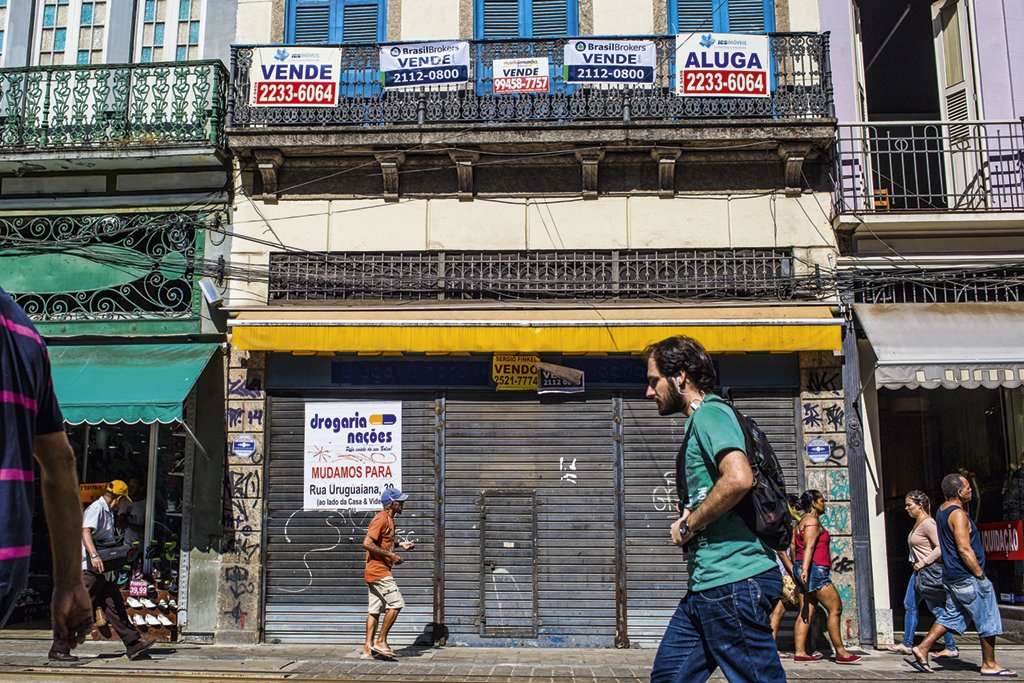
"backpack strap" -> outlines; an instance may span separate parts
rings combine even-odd
[[[687,426],[682,443],[677,454],[675,463],[676,485],[676,489],[680,504],[685,507],[689,497],[688,483],[686,476],[686,452],[693,427],[692,414],[687,422]]]

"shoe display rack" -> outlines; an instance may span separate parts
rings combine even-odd
[[[175,598],[166,590],[151,591],[149,596],[142,598],[130,596],[129,591],[122,589],[121,594],[124,601],[127,614],[132,626],[138,630],[142,636],[160,642],[171,642],[177,639],[177,606]],[[94,640],[117,640],[118,636],[109,625],[95,628],[92,635]]]

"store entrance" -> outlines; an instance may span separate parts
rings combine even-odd
[[[110,481],[121,480],[127,483],[132,501],[118,511],[117,526],[130,549],[125,557],[108,563],[108,577],[121,588],[132,624],[148,637],[169,642],[177,637],[177,611],[185,465],[193,445],[181,425],[108,423],[65,425],[69,440],[76,457],[83,509],[97,499]],[[52,590],[52,560],[40,493],[37,489],[33,524],[34,530],[29,582],[8,624],[8,628],[49,629],[49,597]],[[108,635],[100,628],[93,636],[102,638]]]
[[[933,513],[943,501],[940,488],[942,476],[960,470],[970,479],[974,495],[969,511],[977,524],[1019,517],[1019,511],[1004,510],[1004,494],[1018,463],[1007,428],[1013,408],[1008,389],[921,389],[879,390],[878,409],[885,511],[890,603],[897,632],[903,629],[905,590],[911,575],[907,537],[914,523],[904,510],[905,494],[913,490],[922,490],[930,497]],[[991,562],[987,572],[999,591],[1009,591],[1014,581],[1012,562]],[[919,610],[921,621],[917,631],[927,630],[932,617],[923,606]]]

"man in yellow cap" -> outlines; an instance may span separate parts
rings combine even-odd
[[[97,543],[114,541],[118,535],[115,526],[116,511],[129,501],[127,485],[121,479],[109,482],[103,494],[87,508],[83,516],[82,540],[83,544],[83,582],[91,598],[93,609],[102,609],[107,622],[119,636],[126,647],[126,657],[134,659],[154,644],[153,639],[144,639],[128,618],[123,599],[116,585],[108,580],[104,572],[104,559],[97,548]],[[55,639],[47,656],[51,661],[66,662],[77,661],[77,657],[71,654],[67,643]]]

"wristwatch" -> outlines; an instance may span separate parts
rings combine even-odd
[[[94,552],[93,552],[91,553],[90,554],[90,558],[97,558],[99,557],[98,553]]]
[[[688,523],[684,520],[679,526],[679,530],[681,537],[685,537],[690,535],[690,531]]]

